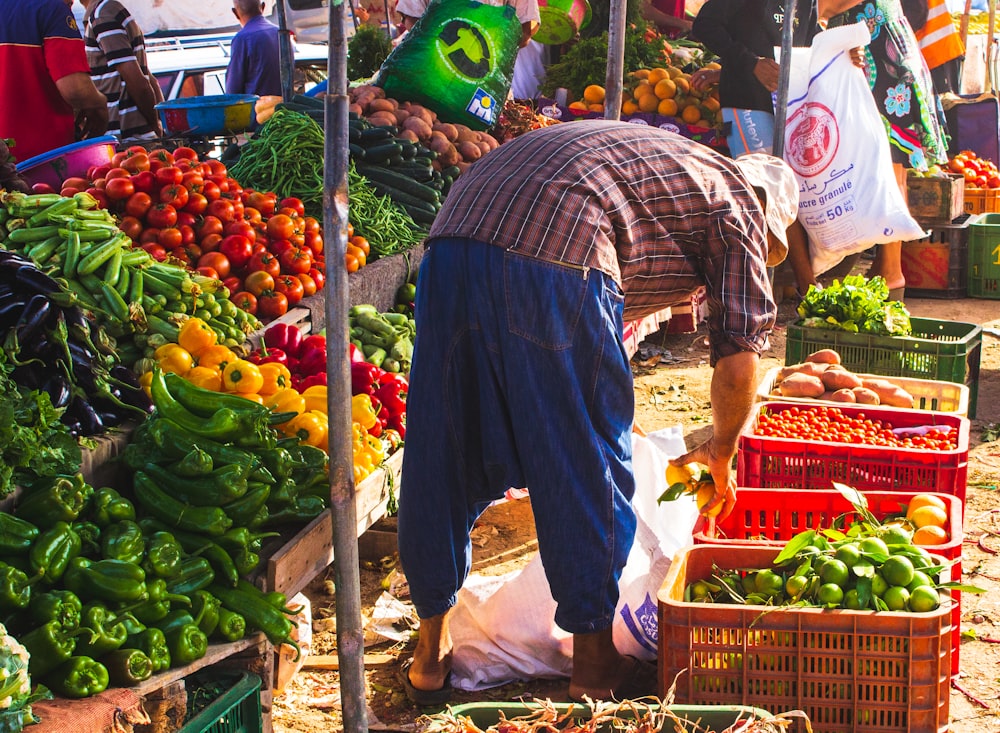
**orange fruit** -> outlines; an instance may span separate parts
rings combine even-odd
[[[931,505],[926,505],[915,510],[908,518],[918,529],[929,526],[935,526],[943,529],[947,525],[948,517],[947,512],[939,507]]]
[[[662,99],[659,103],[657,110],[658,114],[672,117],[677,115],[678,109],[676,102],[672,99]]]
[[[593,84],[585,87],[583,94],[583,99],[590,104],[598,104],[603,103],[605,96],[605,89],[599,85]]]
[[[633,88],[631,93],[633,98],[637,100],[644,95],[653,93],[654,86],[645,81],[641,81]]]
[[[654,87],[654,93],[661,100],[673,98],[677,91],[677,87],[673,80],[669,79],[663,79],[658,81]]]
[[[622,108],[622,114],[627,115],[632,115],[638,112],[639,110],[638,104],[632,99],[627,99],[623,101]]]
[[[680,75],[676,77],[675,76],[674,81],[677,86],[679,90],[686,94],[690,92],[690,86],[689,77],[686,75]]]
[[[713,517],[718,515],[721,511],[723,507],[723,503],[721,502],[710,509],[705,508],[714,501],[715,495],[715,486],[711,483],[703,483],[699,488],[696,495],[696,500],[700,513],[706,516]]]
[[[588,105],[588,110],[595,112],[604,112],[604,107],[603,103],[592,103]]]
[[[710,96],[703,99],[702,105],[705,110],[712,112],[717,112],[722,108],[717,98]]]
[[[649,70],[649,72],[646,78],[651,84],[655,84],[660,81],[669,77],[668,71],[664,68],[654,68]]]
[[[701,119],[701,112],[698,106],[690,103],[689,105],[685,106],[681,112],[681,117],[687,124],[692,124]]]
[[[589,111],[586,103],[581,101],[574,101],[568,105],[568,109],[583,111]]]
[[[631,73],[634,78],[645,79],[649,77],[650,70],[646,69],[639,69]]]
[[[925,545],[927,546],[944,544],[948,542],[949,538],[948,532],[943,528],[931,525],[919,528],[915,531],[912,538],[912,543],[916,545]]]
[[[637,97],[637,103],[640,111],[648,113],[656,112],[660,101],[655,94],[648,93]]]
[[[946,503],[939,497],[929,494],[916,494],[910,501],[907,506],[906,518],[911,518],[912,514],[919,508],[930,505],[935,506],[946,511],[947,507]]]

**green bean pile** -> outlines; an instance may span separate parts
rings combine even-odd
[[[349,205],[348,220],[353,225],[355,234],[365,237],[368,241],[371,252],[370,260],[399,253],[421,242],[428,232],[415,223],[408,213],[399,206],[388,196],[377,194],[365,177],[358,173],[352,159],[348,174]]]
[[[278,107],[273,115],[241,149],[239,160],[230,167],[230,174],[244,186],[265,192],[275,192],[280,198],[296,197],[302,200],[308,215],[322,219],[323,174],[324,156],[324,134],[320,126],[307,115]]]

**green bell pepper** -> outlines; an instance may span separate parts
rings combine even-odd
[[[126,641],[127,647],[141,649],[150,659],[154,674],[169,669],[171,665],[171,660],[168,646],[164,634],[158,627],[148,627],[142,631],[129,636]]]
[[[88,629],[94,634],[91,638],[78,640],[76,653],[91,656],[97,658],[124,645],[127,637],[127,628],[123,621],[123,617],[110,610],[103,603],[95,602],[84,606],[81,616],[81,624],[83,628]]]
[[[214,596],[206,590],[197,590],[191,596],[191,612],[198,627],[208,636],[214,632],[219,622],[219,614],[221,607],[221,602]]]
[[[58,695],[70,698],[84,698],[102,693],[109,686],[109,676],[107,668],[99,662],[88,656],[78,655],[71,657],[51,672],[45,679],[46,684]]]
[[[31,484],[17,502],[16,511],[17,516],[35,525],[41,529],[53,527],[58,522],[73,523],[84,509],[94,489],[86,483],[82,475],[78,473],[72,476],[64,475],[43,478]]]
[[[204,656],[207,650],[208,642],[207,636],[200,629],[189,612],[182,610],[173,611],[156,626],[164,633],[172,662],[176,665],[184,665],[189,664]]]
[[[101,528],[93,522],[79,520],[71,524],[72,529],[80,536],[81,542],[81,555],[91,558],[99,558],[101,551]]]
[[[86,558],[77,557],[69,563],[64,580],[65,587],[85,599],[97,599],[110,602],[127,603],[145,600],[148,596],[144,570],[137,564],[121,560],[111,559],[92,561]]]
[[[239,576],[244,576],[249,575],[259,566],[261,558],[259,554],[247,548],[242,548],[231,555],[235,567]]]
[[[125,561],[136,564],[141,563],[145,553],[145,541],[142,530],[135,521],[124,519],[108,525],[103,532],[101,544],[103,558]]]
[[[32,595],[28,609],[33,621],[43,624],[53,621],[57,622],[64,631],[72,631],[79,627],[82,613],[82,602],[76,594],[68,590],[55,589],[42,593]]]
[[[152,659],[144,651],[134,648],[122,648],[108,653],[101,657],[101,662],[107,667],[110,682],[116,686],[130,687],[148,679],[154,674]]]
[[[27,552],[39,534],[38,527],[21,518],[5,512],[0,512],[0,555],[23,554]]]
[[[214,636],[228,642],[234,642],[244,638],[246,631],[246,622],[244,618],[240,613],[224,608],[220,608],[218,622],[215,631]]]
[[[71,657],[77,644],[77,636],[91,633],[89,629],[77,629],[73,631],[67,631],[56,621],[48,621],[27,633],[19,636],[19,640],[29,653],[29,672],[33,678],[41,678]]]
[[[212,455],[196,445],[182,458],[167,467],[167,471],[176,476],[194,478],[211,474],[214,468],[214,461]]]
[[[6,613],[26,608],[31,600],[31,584],[27,575],[22,571],[4,562],[0,562],[0,611]]]
[[[144,624],[154,624],[164,619],[171,610],[173,604],[190,605],[192,600],[186,595],[169,593],[165,579],[155,579],[147,582],[148,600],[132,609],[133,614]]]
[[[108,487],[103,487],[95,491],[91,501],[89,514],[94,523],[103,528],[124,520],[135,521],[136,515],[134,506],[130,500],[124,497],[115,489]]]
[[[258,452],[264,466],[276,481],[281,481],[291,476],[292,471],[296,464],[292,454],[286,449],[282,447],[277,447],[272,449]]]
[[[156,531],[147,537],[146,544],[146,557],[142,564],[148,575],[153,575],[163,578],[173,578],[179,572],[183,550],[172,534],[166,531]]]
[[[31,548],[29,556],[30,565],[34,573],[48,583],[54,584],[60,580],[72,560],[78,557],[82,548],[82,542],[79,536],[66,521],[55,521],[50,528],[42,532]]]
[[[185,556],[181,561],[178,573],[167,581],[168,592],[184,595],[189,595],[196,590],[205,588],[215,581],[215,573],[210,563],[205,558],[198,556]]]

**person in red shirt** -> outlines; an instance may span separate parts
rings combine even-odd
[[[91,80],[82,37],[68,3],[61,0],[0,0],[0,100],[0,138],[14,138],[14,154],[21,161],[81,139],[102,135],[107,130],[108,118],[107,101]]]

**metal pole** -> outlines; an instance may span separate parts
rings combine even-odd
[[[790,76],[793,33],[795,23],[796,5],[795,0],[786,0],[783,27],[779,73],[779,84],[776,94],[774,128],[772,148],[772,154],[777,157],[783,158],[785,132],[787,112],[787,99]]]
[[[348,326],[349,290],[347,273],[343,265],[346,250],[349,201],[347,175],[349,162],[348,121],[347,41],[344,26],[344,0],[333,0],[329,6],[328,90],[325,98],[323,220],[325,246],[329,249],[326,260],[325,317],[327,340],[327,363],[330,475],[330,500],[334,557],[338,657],[344,729],[345,733],[366,733],[368,729],[364,669],[364,651],[357,528],[356,494],[353,477],[351,395],[348,356]]]
[[[286,102],[290,101],[293,95],[294,73],[294,56],[291,39],[291,31],[288,29],[285,4],[287,0],[277,0],[276,6],[279,30],[279,62],[282,96]]]
[[[994,53],[995,43],[994,39],[996,11],[996,0],[989,0],[988,5],[988,30],[986,52],[986,71],[985,88],[993,93],[996,89],[994,74]]]
[[[620,120],[622,98],[626,13],[626,0],[611,1],[610,5],[608,42],[608,54],[606,74],[604,112],[605,119],[612,120]]]

